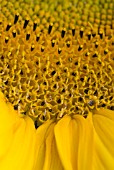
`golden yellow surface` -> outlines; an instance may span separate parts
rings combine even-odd
[[[0,21],[0,88],[5,95],[9,102],[13,104],[15,111],[16,109],[20,113],[29,115],[34,120],[38,126],[47,120],[54,117],[58,119],[67,114],[75,115],[76,113],[87,117],[89,111],[103,107],[109,109],[114,110],[114,16],[114,1],[99,0],[81,1],[76,0],[68,1],[39,1],[28,1],[20,0],[4,1],[0,1],[1,6]]]

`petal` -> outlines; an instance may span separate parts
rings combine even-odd
[[[12,138],[13,138],[13,131],[12,133],[11,129],[16,120],[16,116],[15,115],[17,114],[13,115],[14,112],[11,112],[10,109],[10,105],[6,103],[4,96],[0,91],[0,159],[2,155],[3,157],[3,154],[5,154],[10,146]],[[4,146],[6,147],[3,147]]]
[[[7,103],[6,99],[5,99],[3,94],[0,92],[0,129],[3,129],[4,131],[10,128],[11,127],[14,122],[15,124],[16,117],[17,119],[17,113],[16,115],[12,108],[10,104],[8,103]]]
[[[35,150],[35,130],[33,122],[29,117],[19,117],[19,115],[15,112],[11,106],[7,105],[3,96],[0,92],[0,169],[3,170],[11,169],[22,170],[34,170]]]
[[[93,123],[95,131],[95,148],[94,159],[93,163],[94,167],[95,170],[97,169],[110,170],[114,169],[114,111],[113,111],[106,109],[101,109],[99,110],[94,112],[93,117]]]
[[[71,118],[70,116],[66,116],[61,119],[55,127],[55,135],[58,151],[62,162],[65,170],[80,170],[91,169],[92,152],[93,142],[93,138],[91,125],[90,121],[85,119],[81,116],[77,115]]]
[[[55,123],[53,123],[53,120],[47,122],[37,129],[37,147],[38,151],[37,155],[36,170],[63,170],[63,168],[60,161],[60,158],[59,158],[56,146],[54,134],[54,129]]]

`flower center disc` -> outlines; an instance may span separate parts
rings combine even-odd
[[[41,29],[42,24],[38,27],[38,21],[25,17],[27,19],[22,19],[19,13],[16,13],[11,21],[8,20],[1,23],[0,27],[2,31],[0,35],[1,42],[0,43],[0,88],[9,101],[20,114],[27,114],[36,122],[38,126],[47,120],[53,118],[59,119],[66,114],[80,114],[86,117],[89,111],[102,107],[114,110],[114,38],[112,28],[111,30],[111,34],[106,33],[105,29],[94,29],[91,24],[87,25],[85,30],[82,26],[75,27],[75,23],[73,28],[63,27],[59,30],[56,23],[54,24],[48,22],[48,27]],[[2,19],[4,19],[4,11],[2,11]],[[10,15],[11,19],[12,15]]]

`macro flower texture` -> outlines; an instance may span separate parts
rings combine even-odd
[[[23,0],[0,0],[0,170],[114,170],[114,0]]]

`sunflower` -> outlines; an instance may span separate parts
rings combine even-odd
[[[12,169],[23,170],[82,170],[89,169],[94,170],[98,169],[109,170],[114,170],[114,137],[113,133],[114,129],[114,16],[114,2],[110,0],[99,0],[95,1],[91,0],[84,1],[72,0],[60,1],[62,0],[52,1],[22,0],[16,1],[14,0],[6,1],[1,0],[0,35],[0,139],[0,170]]]

